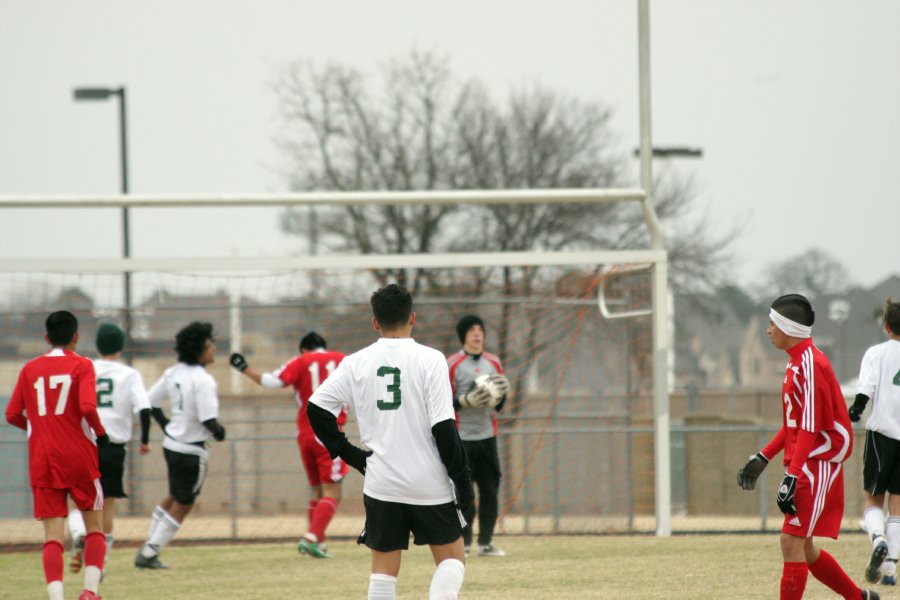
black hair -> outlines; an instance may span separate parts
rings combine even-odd
[[[799,294],[788,294],[777,298],[770,307],[784,317],[801,325],[808,326],[812,326],[815,321],[815,314],[810,303],[807,298]]]
[[[54,346],[66,346],[71,342],[78,330],[78,322],[76,317],[71,312],[63,310],[51,313],[47,318],[45,323],[46,333],[50,343]]]
[[[124,348],[125,336],[123,330],[113,323],[104,323],[99,326],[96,336],[96,346],[99,353],[106,356],[113,355],[119,352]]]
[[[389,284],[373,292],[370,300],[374,317],[382,328],[392,328],[405,325],[408,321],[412,312],[413,301],[410,292],[400,284]]]
[[[478,325],[484,330],[485,329],[483,321],[478,315],[471,314],[463,317],[459,320],[456,326],[456,331],[461,344],[465,344],[465,338],[467,333],[473,326]]]
[[[199,359],[205,350],[206,340],[214,341],[212,324],[207,322],[193,322],[180,330],[176,335],[176,339],[175,349],[178,357],[178,361],[190,365],[195,365],[199,364]]]
[[[900,335],[900,302],[893,302],[890,298],[885,302],[884,313],[884,322],[895,335]]]
[[[328,347],[326,341],[322,336],[312,330],[302,338],[299,343],[299,347],[300,351],[307,350],[315,350],[320,348],[324,349]]]

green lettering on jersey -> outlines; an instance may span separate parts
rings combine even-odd
[[[111,397],[114,390],[114,381],[110,378],[98,378],[96,382],[97,404],[98,408],[109,408],[113,406],[112,397]]]
[[[400,369],[395,367],[382,366],[377,369],[377,377],[391,376],[391,381],[386,387],[387,391],[392,394],[392,401],[389,402],[381,399],[377,400],[377,407],[381,410],[396,410],[401,406]]]
[[[895,385],[900,386],[900,370],[898,370],[898,371],[893,378],[892,383]]]

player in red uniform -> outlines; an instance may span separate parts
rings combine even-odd
[[[99,478],[97,445],[104,446],[110,441],[98,417],[94,367],[91,361],[75,353],[79,338],[77,317],[67,311],[57,311],[47,317],[45,339],[52,347],[49,352],[28,362],[21,371],[6,410],[6,421],[28,432],[29,469],[34,501],[34,517],[43,522],[45,541],[42,552],[47,591],[51,600],[63,600],[63,545],[68,496],[83,513],[87,531],[84,547],[84,587],[79,600],[99,599],[97,595],[106,547],[102,524],[103,495]]]
[[[309,527],[307,532],[298,543],[298,550],[302,553],[318,558],[330,557],[324,546],[326,528],[336,512],[341,496],[341,483],[348,470],[347,465],[339,458],[332,459],[327,450],[312,430],[307,413],[307,402],[318,386],[334,371],[346,355],[340,352],[327,350],[326,339],[314,332],[310,332],[301,339],[299,346],[300,354],[271,373],[264,373],[249,367],[244,357],[238,353],[233,353],[230,358],[230,364],[259,385],[272,389],[276,389],[290,385],[294,387],[298,411],[297,415],[298,443],[302,460],[312,492],[308,509]],[[346,412],[342,412],[338,424],[343,425],[346,421]]]
[[[768,462],[784,449],[785,476],[777,491],[776,500],[785,516],[780,540],[784,563],[780,586],[780,599],[785,600],[802,599],[809,573],[845,599],[879,600],[877,593],[859,588],[831,555],[815,545],[813,536],[825,536],[837,539],[844,510],[843,464],[852,452],[852,429],[845,400],[828,359],[811,341],[811,328],[815,319],[814,311],[806,298],[796,293],[777,298],[771,307],[767,332],[774,346],[787,352],[789,358],[782,384],[783,426],[769,444],[749,461],[738,473],[738,484],[750,491]]]

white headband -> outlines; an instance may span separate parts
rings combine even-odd
[[[773,309],[770,309],[769,317],[774,324],[784,333],[789,336],[799,338],[811,338],[811,326],[802,325],[785,317]]]

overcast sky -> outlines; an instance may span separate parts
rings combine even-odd
[[[637,9],[635,0],[454,0],[282,1],[264,0],[170,1],[0,0],[0,194],[114,193],[119,190],[117,111],[114,103],[73,103],[73,86],[127,86],[132,193],[271,192],[287,191],[273,137],[278,125],[275,97],[268,87],[279,65],[294,59],[337,60],[368,71],[415,48],[446,52],[458,77],[483,79],[500,97],[513,87],[536,82],[612,107],[623,155],[638,142]],[[700,205],[716,227],[744,227],[735,244],[737,282],[753,286],[767,265],[818,246],[847,265],[856,283],[871,285],[900,270],[900,202],[896,174],[900,161],[900,2],[889,0],[674,0],[651,2],[654,144],[702,147],[702,160],[674,160],[673,167],[697,178]],[[277,231],[277,209],[171,212],[147,209],[133,212],[132,249],[133,256],[276,256],[301,252],[306,245]],[[49,211],[0,210],[0,258],[117,257],[121,248],[118,210],[85,209],[52,219]],[[79,231],[71,228],[90,220],[101,227]]]

